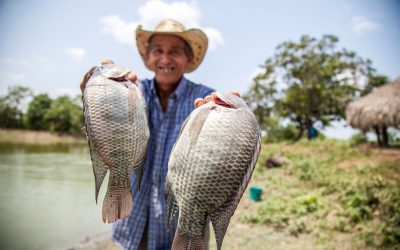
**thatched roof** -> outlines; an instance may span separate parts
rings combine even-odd
[[[376,126],[396,127],[400,127],[400,77],[393,82],[386,84],[365,96],[349,104],[346,109],[346,119],[352,127],[360,128],[361,130],[366,131]]]

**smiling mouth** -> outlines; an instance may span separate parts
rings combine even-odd
[[[175,67],[163,67],[159,66],[158,69],[162,72],[167,73],[171,72],[175,70]]]

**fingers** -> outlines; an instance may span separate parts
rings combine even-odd
[[[137,77],[135,73],[131,72],[130,72],[124,76],[124,80],[128,80],[134,83],[135,82],[137,81]],[[101,65],[106,64],[114,64],[114,61],[113,61],[109,59],[105,59],[100,62]]]
[[[108,59],[105,59],[101,61],[101,62],[99,63],[103,65],[104,64],[114,64],[114,62],[113,61]]]
[[[129,71],[129,73],[125,75],[125,79],[130,81],[134,83],[137,81],[137,77],[136,74],[131,71],[130,73]]]
[[[202,98],[198,98],[194,101],[194,105],[196,108],[201,106],[211,101],[215,101],[217,97],[215,93],[216,92],[214,92],[209,95],[207,95],[204,99]]]
[[[230,91],[229,93],[233,95],[235,95],[239,97],[240,97],[240,92],[238,91]],[[218,98],[216,92],[212,92],[211,94],[212,100],[216,100]]]
[[[198,98],[194,101],[194,105],[196,108],[201,106],[202,105],[211,101],[214,101],[216,97],[216,96],[214,97],[215,92],[214,91],[211,95],[207,95],[204,99],[202,98]]]
[[[202,105],[206,104],[205,103],[204,99],[202,98],[197,98],[196,100],[195,98],[194,105],[196,108],[201,106]]]
[[[84,92],[86,85],[89,79],[93,74],[94,71],[96,67],[97,66],[93,67],[84,75],[84,76],[80,84],[80,89],[82,93]],[[114,64],[113,60],[105,59],[101,61],[100,64]]]
[[[84,76],[80,84],[80,88],[82,93],[83,93],[87,83],[89,79],[92,75],[96,67],[92,67]]]
[[[207,95],[204,99],[204,101],[205,103],[215,100],[212,95]]]
[[[214,101],[218,98],[216,92],[212,92],[211,94],[206,96],[203,100],[203,98],[198,98],[194,101],[194,105],[196,109],[197,108],[206,103],[211,102],[209,101]],[[238,91],[231,91],[230,94],[235,95],[239,97],[240,97],[240,92]]]

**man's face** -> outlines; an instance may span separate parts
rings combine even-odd
[[[155,78],[157,83],[162,86],[172,85],[177,84],[183,75],[186,67],[190,63],[192,63],[193,57],[189,56],[185,53],[185,45],[184,41],[180,38],[176,36],[172,35],[154,35],[151,40],[147,53],[146,59],[146,63],[151,70],[155,73]]]

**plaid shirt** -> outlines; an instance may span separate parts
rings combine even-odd
[[[135,177],[132,174],[131,183],[133,202],[133,207],[130,216],[123,220],[119,220],[113,224],[112,240],[120,244],[126,249],[137,249],[141,241],[143,233],[147,222],[147,249],[170,249],[172,244],[174,234],[176,229],[176,225],[173,226],[173,230],[168,231],[167,226],[166,204],[164,198],[164,183],[166,176],[169,157],[170,153],[179,133],[182,124],[194,108],[193,101],[199,97],[203,98],[214,90],[205,86],[193,83],[183,77],[175,91],[169,96],[167,110],[163,113],[156,91],[154,80],[142,80],[140,86],[146,102],[149,117],[150,137],[143,171],[140,191],[138,191]]]

